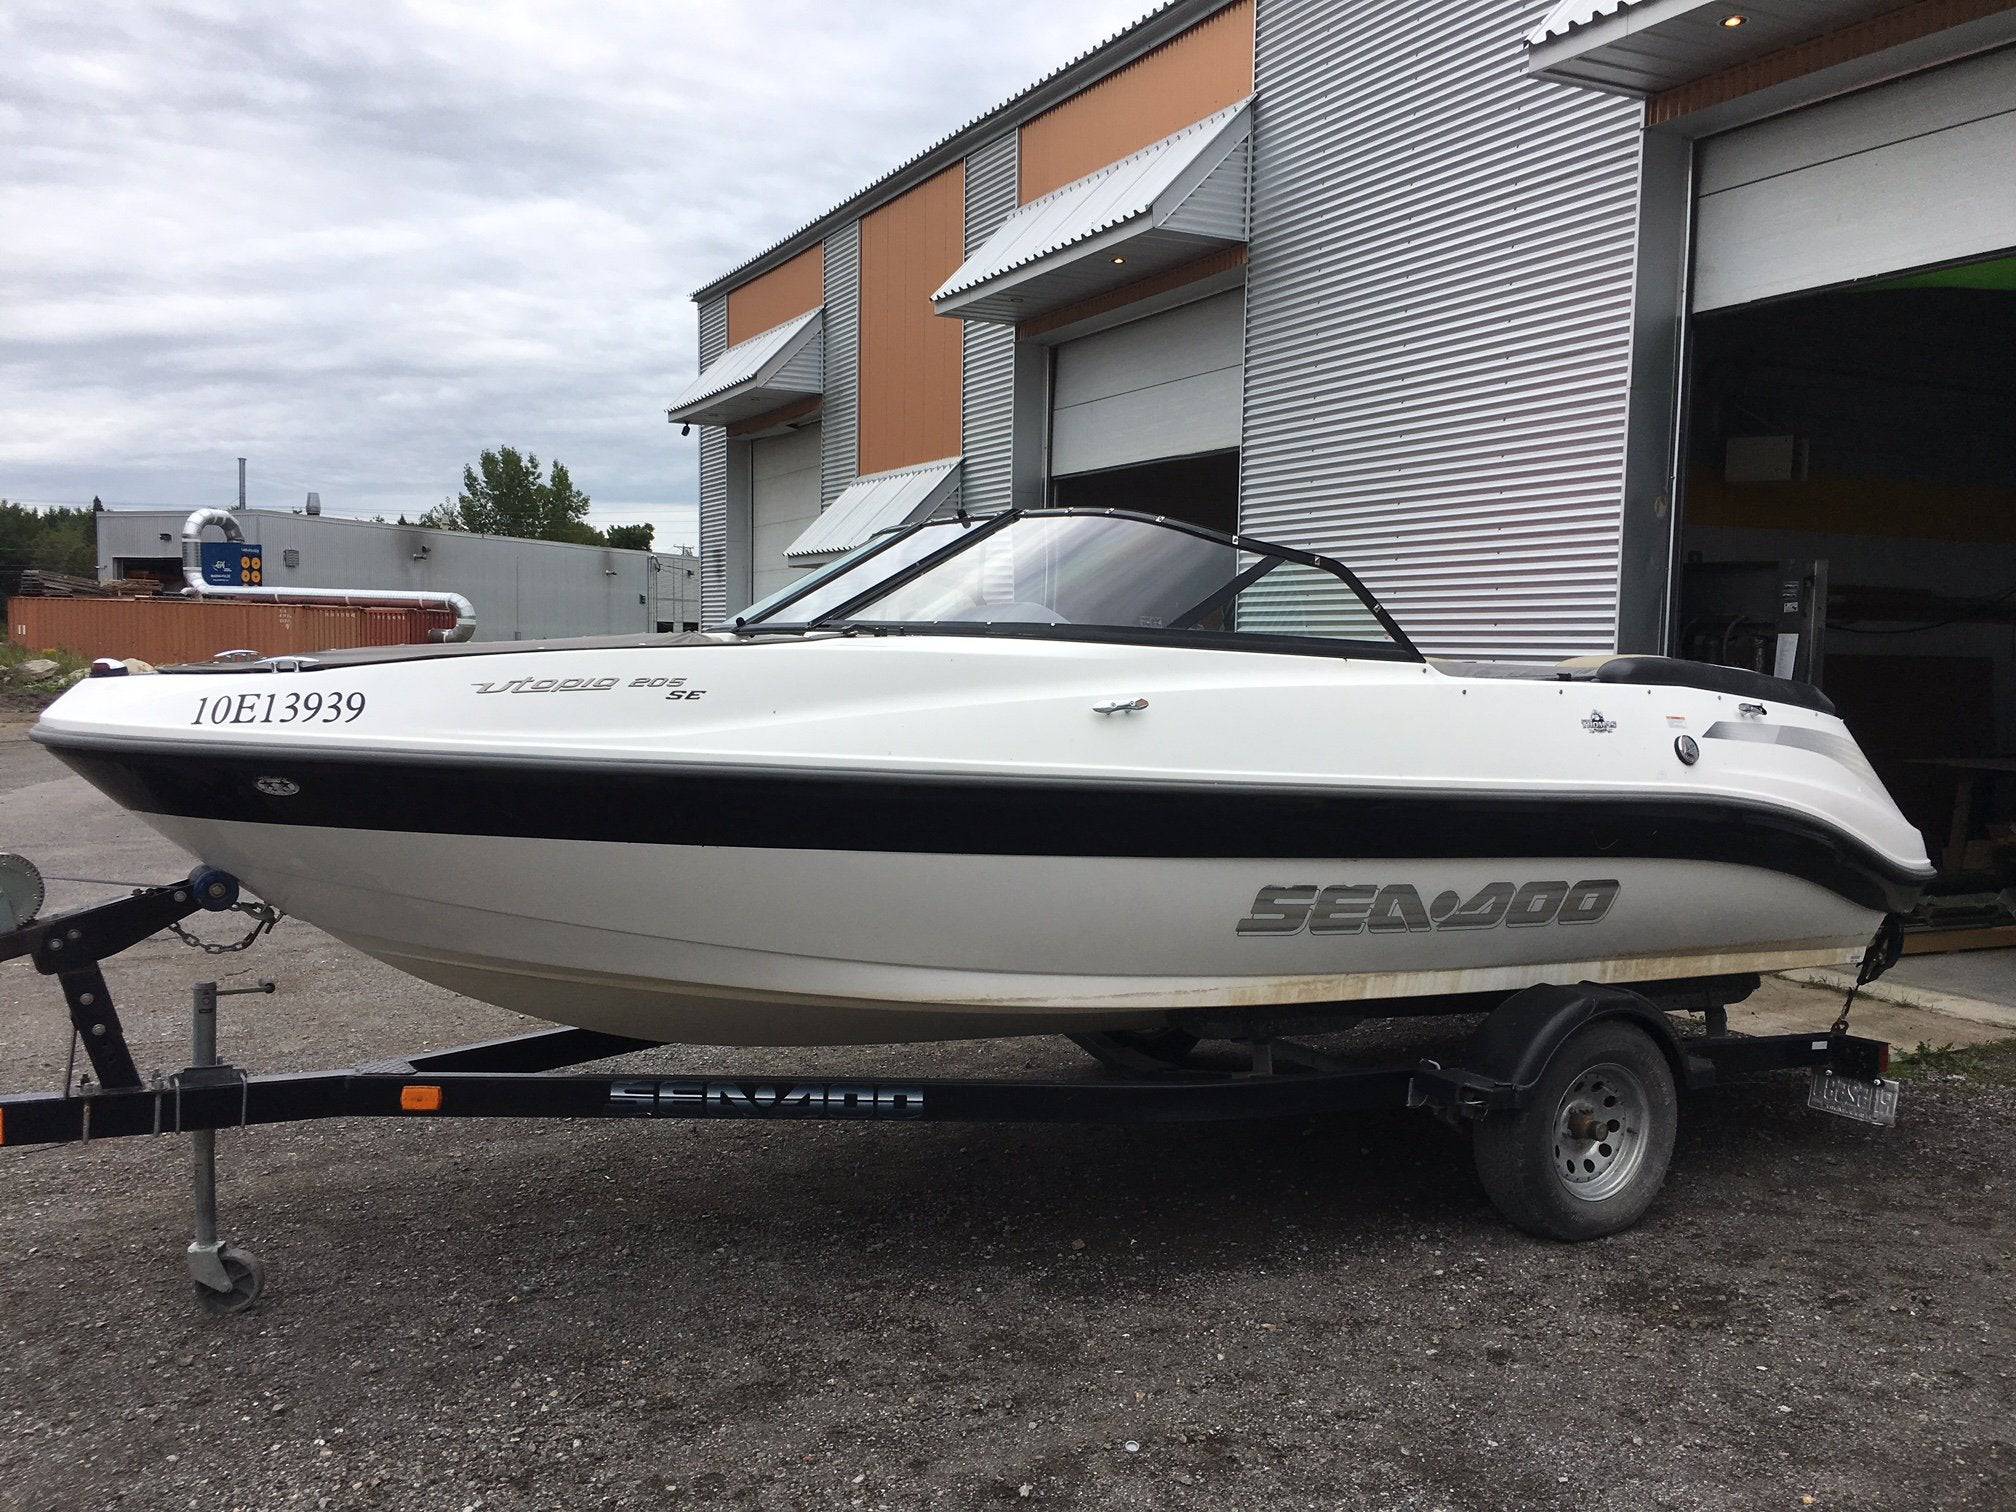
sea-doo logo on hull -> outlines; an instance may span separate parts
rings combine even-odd
[[[924,1091],[916,1086],[857,1083],[770,1084],[724,1080],[623,1080],[610,1086],[611,1107],[641,1116],[694,1117],[917,1118],[924,1114]]]
[[[1569,883],[1565,881],[1490,882],[1466,899],[1454,890],[1443,891],[1426,904],[1414,886],[1361,884],[1269,886],[1259,889],[1248,915],[1237,923],[1236,932],[1243,935],[1294,935],[1305,930],[1313,935],[1408,932],[1594,924],[1608,914],[1621,888],[1614,878]]]

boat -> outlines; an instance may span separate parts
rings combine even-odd
[[[372,648],[141,671],[105,662],[45,711],[33,738],[180,847],[277,906],[410,975],[534,1017],[659,1043],[814,1044],[1156,1030],[1197,1015],[1436,1012],[1542,983],[1670,983],[1858,961],[1887,916],[1907,911],[1932,872],[1923,847],[1822,692],[1749,671],[1632,654],[1523,665],[1426,657],[1348,567],[1323,555],[1121,510],[1033,509],[937,518],[884,534],[705,632]]]

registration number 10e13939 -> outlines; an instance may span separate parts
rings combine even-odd
[[[354,722],[365,710],[368,701],[362,691],[331,691],[243,693],[201,698],[191,724],[213,726],[295,724],[313,723],[328,724]]]

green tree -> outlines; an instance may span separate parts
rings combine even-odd
[[[574,486],[565,465],[555,460],[548,475],[535,455],[506,446],[483,451],[476,466],[465,467],[462,491],[452,505],[447,500],[421,517],[421,525],[491,534],[592,544],[601,544],[601,535],[585,522],[590,498]]]
[[[603,532],[604,544],[613,548],[637,550],[650,550],[655,530],[654,526],[648,523],[612,525]]]
[[[39,510],[0,499],[0,570],[13,579],[23,568],[36,568],[81,576],[96,576],[96,529],[93,509],[61,507]]]

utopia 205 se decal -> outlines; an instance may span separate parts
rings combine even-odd
[[[1248,915],[1237,922],[1237,934],[1289,936],[1305,931],[1313,935],[1405,932],[1594,924],[1608,914],[1621,888],[1615,879],[1578,881],[1488,882],[1467,899],[1453,889],[1441,892],[1426,904],[1415,886],[1404,884],[1275,885],[1259,888]]]

